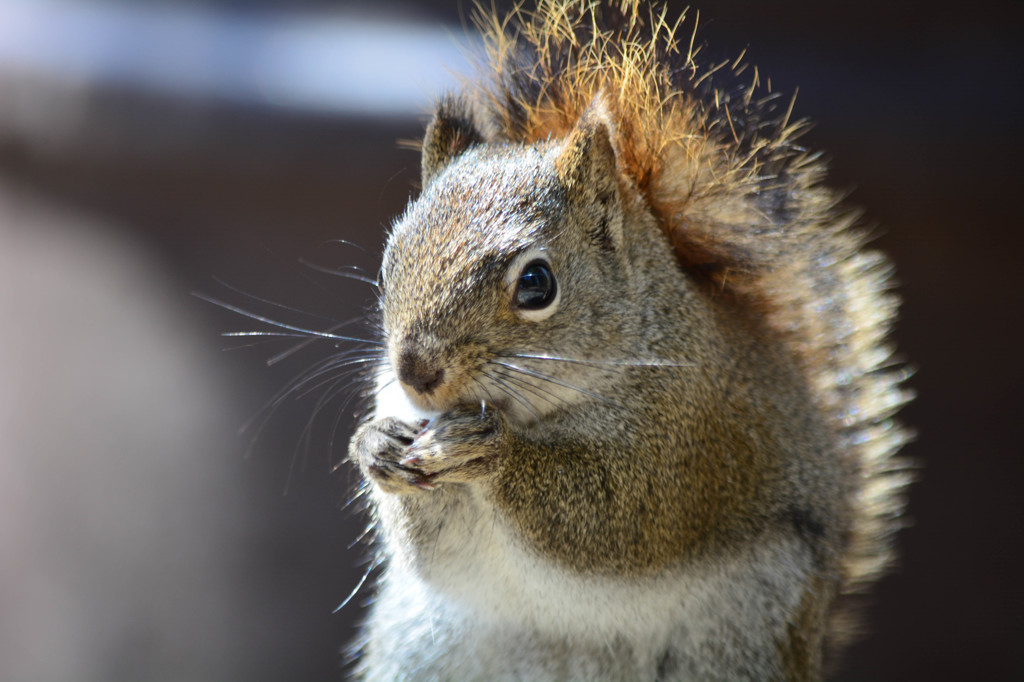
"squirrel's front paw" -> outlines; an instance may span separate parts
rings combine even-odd
[[[460,409],[443,415],[431,421],[425,430],[416,437],[405,456],[399,463],[401,467],[421,473],[430,484],[474,481],[493,474],[496,470],[504,449],[507,427],[501,414],[494,410]]]
[[[390,417],[363,424],[353,437],[350,446],[350,457],[358,463],[365,477],[373,481],[385,492],[398,494],[433,489],[433,485],[424,473],[400,464],[407,455],[410,447],[427,422],[412,424]]]

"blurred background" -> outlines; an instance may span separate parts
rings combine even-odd
[[[225,338],[220,333],[269,328],[191,295],[194,291],[258,315],[320,329],[363,315],[374,300],[370,286],[329,272],[353,266],[373,277],[385,230],[413,193],[419,159],[395,141],[419,136],[432,98],[469,70],[465,50],[476,43],[462,25],[469,2],[115,2],[111,0],[0,0],[0,679],[13,682],[334,680],[344,678],[343,653],[370,593],[365,588],[335,614],[368,569],[363,511],[350,502],[357,478],[351,466],[340,467],[357,404],[349,377],[277,401],[276,394],[306,368],[337,350],[328,340],[291,351],[295,339]],[[910,383],[920,397],[902,413],[920,436],[905,452],[922,466],[910,499],[911,527],[899,537],[903,565],[876,589],[868,636],[850,650],[837,680],[1024,680],[1024,595],[1019,568],[1024,542],[1022,290],[1018,274],[1024,238],[1020,219],[1023,3],[777,2],[709,0],[700,7],[700,33],[708,61],[747,53],[776,91],[799,92],[795,112],[816,122],[805,143],[830,155],[833,186],[846,189],[897,264],[905,304],[896,335],[901,352],[919,371]],[[365,339],[365,325],[344,328]]]

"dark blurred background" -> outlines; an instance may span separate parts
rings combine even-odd
[[[335,347],[319,341],[288,355],[295,340],[219,337],[220,332],[271,328],[191,296],[193,290],[259,315],[321,329],[364,313],[373,300],[368,285],[321,271],[356,265],[373,277],[385,229],[412,195],[419,159],[395,140],[419,136],[431,99],[470,69],[458,44],[472,47],[459,2],[151,2],[0,0],[0,610],[0,679],[12,681],[262,681],[342,679],[342,654],[369,594],[366,588],[334,615],[367,570],[363,512],[350,501],[357,476],[342,460],[356,404],[345,399],[358,388],[343,378],[275,403],[275,392]],[[712,0],[699,7],[707,61],[743,51],[781,93],[799,92],[795,112],[816,122],[804,142],[830,155],[833,186],[846,189],[897,264],[905,304],[895,338],[918,372],[910,382],[920,397],[902,413],[920,436],[905,452],[922,467],[910,497],[911,527],[899,536],[903,564],[875,592],[869,635],[849,651],[837,680],[1024,680],[1024,589],[1021,585],[1024,371],[1020,342],[1023,310],[1017,263],[1022,252],[1022,3],[778,2]],[[262,430],[236,431],[269,404],[277,409]]]

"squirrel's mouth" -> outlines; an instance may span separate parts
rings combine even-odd
[[[487,364],[483,356],[486,351],[481,345],[460,343],[454,348],[437,340],[434,336],[420,333],[404,336],[389,349],[390,365],[396,379],[409,401],[418,409],[431,412],[444,412],[461,405],[478,405],[483,402],[500,410],[506,403],[505,396],[491,388],[485,370]]]
[[[420,392],[398,381],[402,393],[406,399],[416,410],[425,414],[436,415],[458,408],[492,409],[503,414],[514,423],[532,423],[540,420],[547,411],[543,406],[532,404],[530,392],[505,380],[483,371],[478,371],[471,374],[462,374],[458,377],[440,384],[431,391]]]
[[[395,375],[408,400],[417,408],[424,411],[440,413],[450,410],[459,405],[479,402],[473,388],[474,382],[466,377],[454,367],[448,365],[429,368],[417,374],[403,371],[401,366],[395,368]]]
[[[560,367],[557,371],[550,368],[553,360],[545,356],[534,358],[528,355],[493,355],[488,358],[481,349],[471,353],[462,351],[455,359],[446,353],[443,360],[424,360],[422,355],[398,353],[399,361],[390,363],[392,385],[403,395],[403,399],[416,413],[439,414],[461,407],[491,408],[503,414],[512,421],[524,424],[541,422],[550,413],[567,408],[582,400],[603,399],[590,388],[595,370],[580,363]]]
[[[483,378],[462,377],[443,382],[429,390],[421,391],[399,380],[402,389],[412,404],[418,409],[429,412],[442,413],[458,407],[486,405],[500,411],[506,411],[509,401],[507,396],[489,387]]]
[[[492,408],[513,421],[525,424],[538,422],[551,412],[571,404],[587,393],[555,376],[550,368],[542,365],[535,367],[530,358],[496,352],[480,343],[443,344],[432,335],[420,333],[395,337],[388,354],[393,377],[405,400],[416,412],[438,414],[460,407]]]

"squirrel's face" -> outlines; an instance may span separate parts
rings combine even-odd
[[[441,412],[459,405],[486,403],[525,423],[559,408],[593,396],[599,382],[606,391],[608,367],[591,361],[619,355],[624,298],[630,297],[629,269],[622,251],[623,214],[610,146],[596,147],[592,129],[585,138],[539,146],[479,145],[454,158],[429,184],[393,229],[385,253],[381,276],[383,323],[388,351],[381,384],[396,380],[413,404],[423,410]]]

